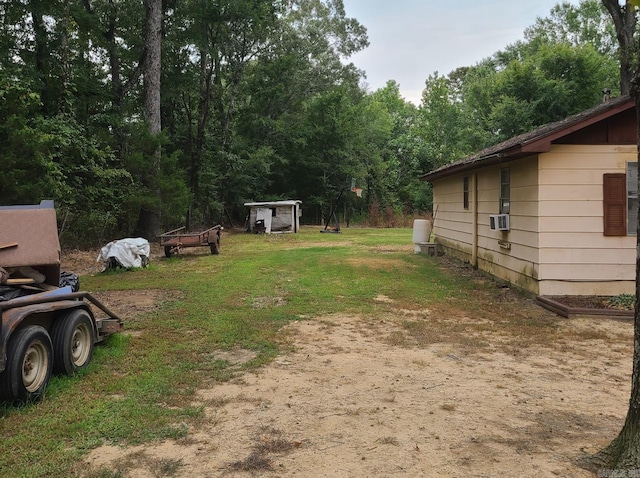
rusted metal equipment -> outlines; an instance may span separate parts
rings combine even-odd
[[[87,292],[74,292],[70,286],[60,287],[60,250],[54,204],[50,201],[34,206],[18,206],[0,207],[0,273],[0,310],[2,317],[0,324],[0,401],[23,402],[37,400],[42,396],[52,373],[72,374],[88,366],[92,358],[94,345],[121,330],[124,321]]]
[[[160,239],[160,243],[164,248],[165,256],[169,257],[179,253],[182,248],[189,247],[200,247],[209,246],[211,254],[220,254],[221,238],[223,228],[220,224],[200,232],[187,232],[185,227],[183,227],[161,234]]]

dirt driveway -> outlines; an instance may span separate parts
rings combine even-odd
[[[595,477],[577,465],[577,460],[604,447],[621,430],[629,398],[633,326],[632,322],[590,318],[562,319],[507,289],[501,296],[479,294],[474,299],[475,309],[440,306],[433,310],[406,310],[386,296],[371,297],[383,312],[375,317],[336,315],[296,321],[282,331],[283,349],[289,350],[268,366],[253,372],[239,372],[235,380],[197,391],[196,403],[205,407],[205,417],[197,426],[182,424],[189,429],[185,439],[128,448],[102,446],[87,456],[86,476],[173,477],[191,478],[268,476],[279,477]],[[163,299],[152,292],[137,294],[133,313],[147,312]],[[237,367],[254,357],[246,349],[216,354]],[[483,281],[473,271],[461,270],[470,280]],[[112,301],[121,303],[131,300],[124,292]],[[600,470],[596,476],[608,476],[608,470]]]
[[[229,476],[320,477],[590,477],[595,475],[577,466],[576,460],[605,446],[621,428],[628,404],[632,353],[632,323],[604,319],[560,319],[507,290],[510,315],[524,317],[523,322],[513,326],[512,317],[479,318],[459,310],[402,310],[384,295],[371,299],[385,305],[390,312],[379,317],[329,316],[291,323],[282,333],[287,352],[259,371],[240,374],[233,381],[198,391],[196,400],[206,408],[206,418],[189,430],[185,439],[129,448],[105,446],[93,451],[87,459],[89,477],[104,467],[121,472],[116,476],[146,477],[225,477]],[[521,324],[542,319],[553,331],[553,343],[527,339],[532,330]],[[252,357],[247,351],[220,352],[219,357],[238,366]]]

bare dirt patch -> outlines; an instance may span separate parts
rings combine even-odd
[[[622,427],[629,396],[633,323],[599,318],[562,319],[506,289],[503,295],[487,297],[478,292],[476,311],[461,311],[457,307],[410,310],[383,294],[370,299],[389,308],[389,313],[378,317],[330,316],[293,323],[281,331],[290,351],[262,369],[241,375],[227,383],[198,391],[195,404],[206,408],[205,420],[190,428],[185,439],[125,448],[107,444],[88,455],[85,477],[101,476],[99,470],[107,468],[129,477],[175,476],[193,478],[239,476],[313,477],[317,476],[504,477],[594,477],[576,464],[579,459],[604,447]],[[128,291],[104,291],[93,295],[127,319],[126,334],[147,314],[159,308],[164,301],[180,299],[180,293],[146,289],[132,294]],[[102,271],[96,251],[63,252],[63,269],[85,275]],[[256,356],[252,351],[213,351],[212,358],[229,361],[236,369]],[[443,265],[478,282],[486,280],[464,267],[444,260]],[[253,307],[275,304],[286,306],[286,298],[259,298]],[[511,307],[502,318],[486,312],[497,304]],[[541,324],[535,337],[523,323],[533,321]],[[392,266],[378,257],[372,267],[385,268]],[[157,247],[152,252],[152,260],[163,257]]]
[[[61,269],[67,272],[75,273],[79,275],[92,275],[101,272],[104,268],[101,262],[97,260],[99,253],[99,249],[93,250],[66,250],[61,252]]]
[[[382,295],[372,299],[389,307],[388,315],[374,317],[335,315],[292,323],[282,331],[290,350],[268,366],[198,392],[195,404],[205,406],[206,416],[184,439],[129,448],[109,446],[96,449],[87,457],[88,477],[105,466],[132,477],[172,476],[193,478],[239,476],[314,477],[318,476],[503,477],[594,477],[576,464],[578,459],[605,446],[622,427],[629,396],[633,326],[632,322],[585,318],[564,320],[507,291],[501,301],[514,301],[512,314],[541,321],[540,337],[518,337],[519,325],[508,317],[479,317],[455,309],[393,311],[394,301]],[[172,468],[158,476],[159,465]],[[427,324],[416,332],[412,324]],[[433,335],[429,336],[428,321],[432,321]]]
[[[133,291],[128,290],[116,291],[104,291],[92,292],[91,295],[95,297],[101,302],[127,318],[128,323],[139,320],[141,315],[161,309],[163,303],[180,299],[184,296],[181,292],[162,289],[144,289]]]

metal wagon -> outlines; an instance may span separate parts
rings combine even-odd
[[[187,232],[185,227],[183,227],[161,234],[160,239],[160,243],[164,248],[165,256],[170,257],[180,252],[181,249],[187,247],[201,247],[208,246],[212,254],[219,254],[220,250],[221,236],[223,228],[220,224],[200,232]]]

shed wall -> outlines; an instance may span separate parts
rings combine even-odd
[[[299,216],[298,218],[300,208],[293,205],[263,205],[262,208],[270,209],[272,211],[271,224],[271,232],[296,232],[299,228]],[[249,228],[252,232],[257,218],[257,213],[258,207],[251,206],[249,216]]]

